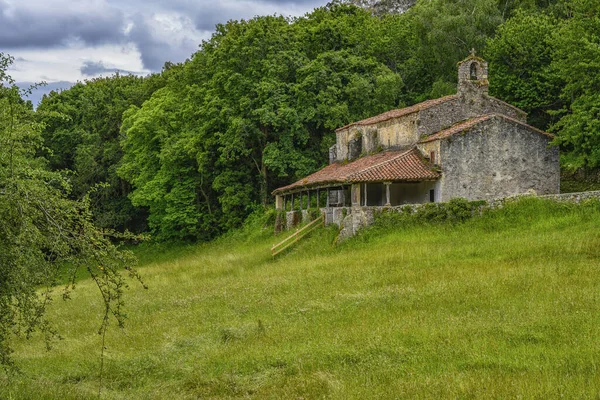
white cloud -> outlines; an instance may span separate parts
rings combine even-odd
[[[79,44],[70,44],[70,47],[42,51],[31,49],[26,49],[11,51],[11,55],[26,61],[16,61],[10,72],[13,78],[18,81],[35,82],[45,80],[49,82],[66,81],[74,82],[89,77],[82,74],[80,69],[84,62],[101,62],[114,68],[129,71],[139,71],[143,73],[150,73],[143,67],[138,50],[133,44],[117,45],[105,45],[92,48]]]

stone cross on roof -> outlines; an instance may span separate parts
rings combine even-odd
[[[476,52],[474,48],[472,48],[471,53],[470,51],[471,56],[475,57],[476,56]]]

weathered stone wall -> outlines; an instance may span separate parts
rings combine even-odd
[[[343,221],[346,216],[351,214],[351,207],[335,207],[333,208],[321,208],[320,210],[325,216],[325,225],[330,225],[334,224],[341,227]]]
[[[377,144],[381,149],[404,147],[414,145],[419,140],[419,136],[417,128],[417,113],[416,113],[382,122],[377,125]]]
[[[418,132],[418,140],[428,135],[438,132],[455,124],[456,123],[467,119],[467,108],[458,98],[456,99],[447,101],[418,112],[416,121]]]
[[[436,133],[457,123],[475,117],[490,114],[501,114],[518,120],[522,122],[526,122],[526,113],[510,105],[492,97],[482,94],[473,93],[469,96],[465,96],[445,102],[421,111],[418,114],[417,122],[419,138]]]
[[[441,141],[442,171],[444,177],[441,183],[441,201],[447,201],[453,198],[460,197],[470,200],[502,198],[532,191],[538,194],[551,194],[558,193],[560,189],[559,152],[556,147],[548,147],[551,139],[547,136],[518,124],[499,117],[485,121],[463,134],[458,134]]]
[[[361,127],[360,131],[360,135],[362,155],[372,153],[377,151],[378,147],[378,141],[377,139],[378,135],[376,126],[368,126],[364,127]]]
[[[527,121],[527,113],[513,106],[498,99],[494,98],[490,96],[484,96],[485,101],[480,104],[480,108],[475,112],[478,112],[478,115],[491,114],[499,114],[508,116],[524,123],[528,122]]]
[[[397,212],[401,213],[405,212],[407,207],[411,208],[412,212],[416,212],[422,207],[426,206],[426,204],[413,204],[393,207],[353,207],[348,210],[348,214],[343,220],[341,224],[336,224],[341,228],[337,242],[340,242],[353,236],[359,231],[373,223],[376,215],[384,210],[388,212]],[[550,199],[557,201],[579,203],[591,199],[596,199],[600,200],[600,191],[562,194],[556,194],[540,196],[535,197]],[[502,208],[507,202],[514,201],[523,197],[532,196],[530,193],[520,195],[489,200],[485,205],[480,206],[479,212],[483,212],[483,210],[488,209]]]
[[[600,199],[600,191],[588,191],[590,192],[571,193],[557,194],[538,196],[544,198],[552,199],[558,201],[577,203],[581,203],[583,201],[590,199]]]
[[[418,112],[371,125],[361,126],[354,126],[336,132],[336,142],[335,149],[330,150],[330,162],[335,161],[341,162],[347,160],[351,161],[363,155],[384,149],[405,147],[414,145],[422,138],[448,128],[457,123],[475,117],[488,114],[502,114],[526,123],[526,113],[506,103],[482,93],[471,93],[471,94],[447,101]]]
[[[342,240],[352,236],[361,229],[372,224],[376,215],[384,210],[388,212],[404,212],[408,206],[415,212],[428,203],[422,204],[408,204],[399,206],[383,207],[347,207],[325,208],[320,209],[321,213],[325,214],[325,225],[329,225],[336,224],[340,229],[340,236]],[[514,201],[520,198],[532,196],[563,202],[579,203],[591,199],[600,199],[600,191],[592,191],[588,192],[556,194],[538,196],[528,193],[507,197],[487,200],[485,205],[480,206],[480,210],[489,209],[502,208],[507,202]],[[304,222],[309,222],[308,212],[293,211],[286,213],[287,229],[294,227],[299,223],[301,215]]]
[[[286,212],[286,229],[290,229],[298,225],[301,219],[301,212],[299,211],[289,211],[291,212]]]
[[[458,94],[462,96],[466,95],[468,96],[474,93],[486,93],[487,95],[489,85],[488,78],[488,63],[484,60],[478,57],[473,53],[466,59],[458,63],[458,85],[457,90]]]
[[[358,131],[356,127],[351,127],[336,131],[336,148],[335,153],[336,157],[336,161],[342,161],[348,159],[348,148],[350,140],[357,136]]]

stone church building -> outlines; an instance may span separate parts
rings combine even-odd
[[[488,95],[488,64],[473,53],[458,65],[458,93],[388,112],[347,125],[336,130],[336,143],[330,150],[330,165],[292,184],[275,190],[277,209],[294,210],[294,202],[300,202],[302,208],[314,203],[326,213],[327,222],[341,223],[341,219],[351,213],[362,213],[364,208],[447,201],[457,197],[473,200],[501,198],[532,191],[538,194],[553,194],[559,192],[559,148],[550,146],[552,135],[526,124],[526,112]],[[327,193],[326,205],[323,200],[323,192]]]

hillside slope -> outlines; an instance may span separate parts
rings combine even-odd
[[[438,224],[388,228],[384,222],[342,245],[332,246],[335,230],[323,230],[278,260],[270,260],[269,247],[276,241],[268,231],[252,227],[211,244],[190,247],[140,249],[141,272],[150,288],[147,292],[133,283],[127,294],[130,319],[124,332],[115,328],[108,334],[103,399],[287,398],[510,398],[521,396],[528,398],[597,398],[600,394],[600,268],[600,203],[572,206],[529,198],[461,224]],[[0,398],[75,399],[97,397],[100,339],[96,333],[102,311],[91,282],[82,281],[70,302],[56,302],[50,311],[64,340],[55,343],[53,351],[47,353],[39,337],[19,345],[14,356],[24,373],[8,380],[0,375]]]

